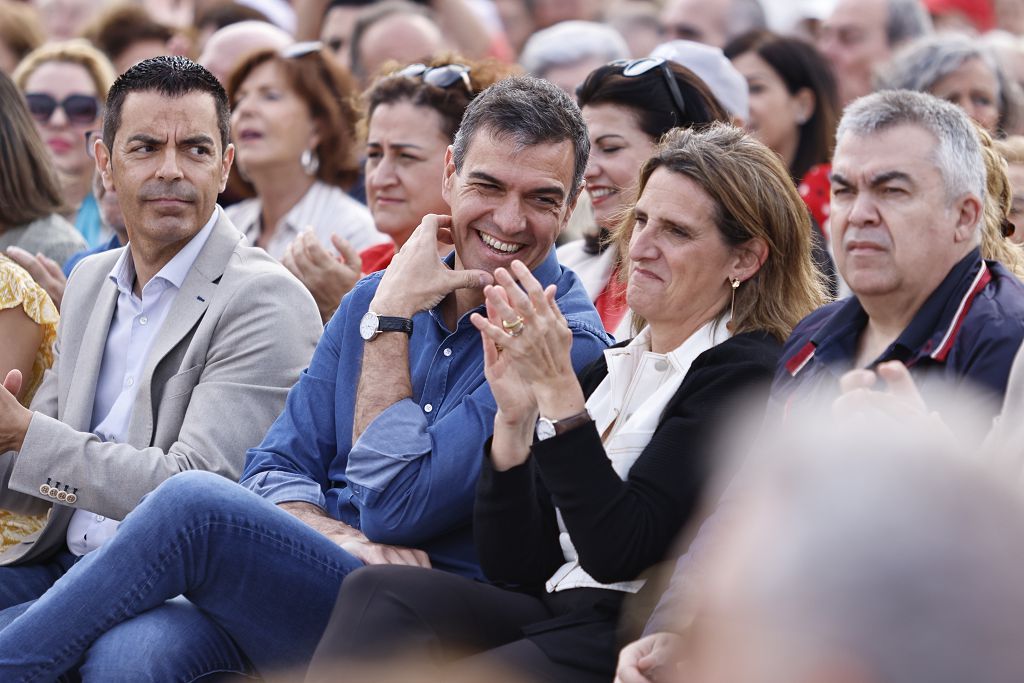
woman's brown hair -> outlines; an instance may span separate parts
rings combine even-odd
[[[26,224],[64,210],[60,184],[47,149],[44,145],[29,114],[25,101],[11,79],[0,71],[0,231]]]
[[[645,162],[641,170],[638,197],[642,194],[652,174],[659,168],[682,175],[694,182],[711,198],[716,207],[716,225],[724,242],[729,245],[740,246],[755,238],[763,240],[768,247],[768,255],[756,274],[739,286],[735,293],[735,306],[730,325],[732,334],[755,331],[767,332],[783,342],[799,321],[826,301],[826,286],[811,256],[811,224],[808,212],[778,155],[739,129],[725,123],[714,123],[699,129],[674,129],[665,135],[656,154]],[[632,210],[613,235],[626,264],[629,243],[635,222],[635,215]],[[638,330],[644,322],[634,313],[634,326]]]
[[[320,139],[315,151],[319,160],[319,167],[316,174],[317,180],[348,190],[359,175],[359,157],[356,142],[356,124],[358,117],[355,101],[355,80],[322,48],[298,56],[290,57],[275,50],[264,50],[253,53],[236,66],[227,80],[227,90],[230,102],[234,107],[238,90],[251,73],[258,67],[269,63],[276,64],[282,72],[284,81],[307,105],[312,119],[319,122]]]
[[[471,89],[467,89],[461,80],[446,88],[428,84],[421,77],[401,75],[402,66],[394,61],[383,66],[383,75],[376,79],[363,95],[364,113],[362,129],[363,134],[374,111],[379,105],[406,101],[414,105],[434,109],[440,116],[442,123],[442,132],[449,141],[453,141],[466,108],[477,95],[492,84],[521,72],[521,68],[491,59],[475,61],[466,59],[456,54],[439,55],[425,66],[432,68],[454,65],[466,66]]]
[[[1008,225],[1013,199],[1012,190],[1007,171],[1007,162],[1000,153],[991,135],[978,124],[974,122],[980,141],[986,169],[986,196],[984,206],[984,220],[981,229],[981,251],[983,258],[998,261],[1019,278],[1024,278],[1024,251],[1021,246],[1009,240],[1003,227]],[[1024,229],[1023,225],[1018,229]]]

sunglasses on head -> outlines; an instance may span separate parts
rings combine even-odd
[[[628,78],[642,76],[656,68],[660,70],[673,102],[679,118],[676,123],[681,123],[685,117],[686,113],[685,101],[667,60],[662,58],[646,57],[633,60],[619,60],[608,63],[611,67],[622,68],[621,74]]]
[[[470,67],[460,64],[451,64],[435,67],[429,67],[421,63],[416,63],[408,66],[399,71],[394,75],[412,78],[420,78],[427,84],[444,89],[449,88],[460,82],[464,85],[468,93],[473,96],[474,92],[469,76]]]
[[[73,124],[88,124],[93,122],[99,113],[100,106],[98,98],[94,96],[75,94],[68,96],[61,101],[46,93],[26,93],[25,98],[27,102],[29,111],[34,120],[42,124],[49,122],[55,110],[59,107],[63,110],[68,121]]]
[[[284,48],[280,52],[281,56],[287,59],[297,59],[322,50],[324,46],[321,41],[303,41],[294,43]]]

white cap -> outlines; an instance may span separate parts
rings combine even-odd
[[[721,49],[705,44],[687,40],[674,40],[658,45],[649,56],[673,61],[687,67],[703,80],[729,113],[747,120],[749,116],[749,93],[746,80],[725,56]]]

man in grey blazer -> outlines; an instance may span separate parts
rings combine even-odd
[[[21,512],[49,512],[45,529],[0,556],[0,625],[8,622],[74,564],[113,535],[119,521],[162,481],[181,471],[199,469],[238,479],[247,449],[257,444],[284,406],[287,392],[309,361],[322,330],[316,304],[303,286],[262,250],[249,247],[215,202],[228,177],[235,150],[228,142],[228,104],[224,89],[204,68],[181,58],[158,58],[133,68],[116,82],[108,98],[102,141],[95,143],[97,165],[107,189],[119,192],[130,245],[86,259],[72,272],[64,298],[54,366],[46,374],[29,411],[14,399],[22,377],[12,370],[0,393],[0,506]]]

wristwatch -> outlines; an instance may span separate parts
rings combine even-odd
[[[577,427],[592,421],[592,419],[588,411],[585,408],[583,411],[574,415],[558,420],[554,420],[541,416],[537,422],[535,431],[538,442],[548,439],[566,432]]]
[[[381,316],[371,311],[367,311],[362,318],[359,325],[359,332],[361,337],[366,341],[371,341],[382,332],[403,332],[411,336],[413,329],[413,324],[412,320],[408,318],[389,316]]]

